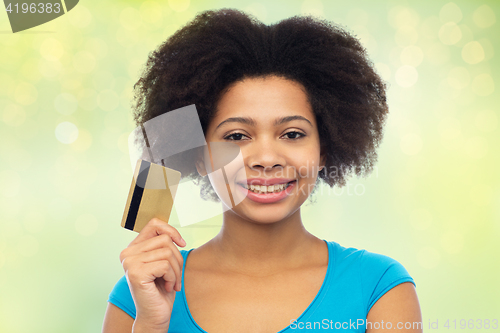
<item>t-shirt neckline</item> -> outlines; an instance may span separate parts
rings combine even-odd
[[[324,279],[320,289],[313,300],[303,312],[300,316],[296,318],[296,322],[299,322],[310,310],[313,306],[321,297],[325,291],[328,279],[333,269],[333,259],[334,261],[333,252],[333,247],[331,243],[323,239],[322,240],[327,244],[328,252],[328,262],[327,271]],[[182,272],[182,280],[181,289],[182,297],[185,309],[190,320],[196,329],[203,333],[208,333],[199,326],[193,318],[188,306],[185,292],[184,287],[184,277],[185,265],[183,265]],[[278,333],[282,333],[288,331],[291,324],[277,332]],[[187,262],[187,258],[194,247],[187,252],[184,262]]]

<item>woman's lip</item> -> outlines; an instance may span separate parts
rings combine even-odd
[[[236,183],[247,185],[260,185],[269,186],[289,183],[298,179],[294,178],[286,178],[282,177],[284,178],[253,178],[243,179]]]
[[[271,203],[279,201],[285,198],[290,194],[292,190],[296,185],[297,181],[295,180],[288,182],[291,184],[281,192],[273,193],[259,194],[251,191],[242,186],[237,186],[245,195],[246,197],[255,202],[262,203]]]
[[[267,186],[271,186],[275,185],[288,184],[296,181],[296,179],[292,180],[288,182],[276,183],[268,185],[264,185]],[[244,186],[243,185],[249,186],[252,185],[257,186],[255,185],[262,186],[262,184],[254,184],[243,182],[239,182],[236,184]]]

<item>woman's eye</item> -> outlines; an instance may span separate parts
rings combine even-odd
[[[299,139],[304,136],[305,136],[305,135],[299,132],[293,131],[291,132],[285,133],[285,135],[288,135],[288,138],[293,140],[294,139]],[[299,135],[299,137],[296,136]]]
[[[245,135],[241,133],[234,133],[227,136],[223,138],[226,140],[235,141],[241,141],[241,137]],[[232,139],[228,139],[232,137],[233,137],[235,138]]]
[[[223,138],[226,140],[233,141],[241,141],[242,137],[243,137],[247,136],[242,133],[233,133]],[[289,137],[287,138],[293,140],[299,139],[305,136],[306,135],[296,131],[291,131],[284,134],[284,135]],[[298,138],[297,136],[298,134]]]

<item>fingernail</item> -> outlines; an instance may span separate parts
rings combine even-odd
[[[185,240],[181,237],[181,243],[185,245],[181,245],[183,246],[186,246],[187,244]]]

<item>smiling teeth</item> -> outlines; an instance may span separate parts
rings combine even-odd
[[[243,183],[243,187],[250,190],[251,191],[257,193],[275,193],[283,191],[283,190],[289,186],[289,182],[285,184],[276,184],[271,186],[257,185],[251,185],[249,186]]]

